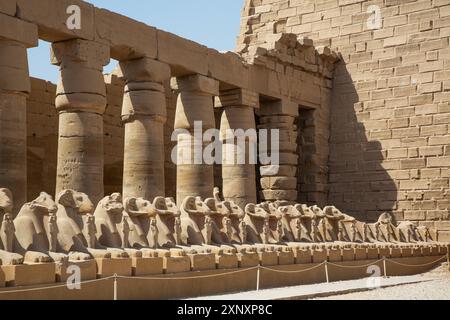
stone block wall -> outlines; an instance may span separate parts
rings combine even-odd
[[[49,82],[31,77],[31,93],[28,99],[27,106],[27,167],[28,185],[27,196],[28,200],[36,198],[40,192],[45,191],[54,194],[56,181],[57,149],[58,118],[54,104],[55,98],[56,86]]]
[[[392,211],[398,220],[406,219],[437,228],[441,240],[450,240],[450,226],[448,220],[450,201],[449,185],[450,169],[450,1],[444,0],[246,0],[244,8],[238,48],[244,50],[252,45],[261,43],[275,34],[285,32],[312,39],[315,45],[328,46],[342,55],[342,60],[336,69],[331,100],[331,129],[329,167],[328,201],[360,219],[373,220],[383,211]],[[378,8],[382,27],[372,30],[376,16]]]

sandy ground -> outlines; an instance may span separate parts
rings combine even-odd
[[[439,299],[450,300],[450,274],[447,263],[429,273],[412,276],[364,279],[327,283],[263,290],[197,298],[189,300],[250,300],[305,299],[323,296],[327,297],[318,299],[345,300],[378,300],[382,299],[391,300],[432,299]],[[373,289],[373,285],[392,286],[387,288]],[[353,291],[361,291],[363,292],[348,293]]]
[[[446,264],[422,276],[436,279],[436,280],[411,284],[403,285],[387,288],[378,289],[364,292],[345,294],[331,296],[324,298],[318,298],[317,300],[325,299],[328,300],[450,300],[450,273],[448,269],[448,265]]]

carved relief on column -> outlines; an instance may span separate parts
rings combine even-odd
[[[219,96],[216,98],[215,107],[223,108],[220,127],[222,146],[222,172],[223,194],[225,200],[232,201],[244,209],[248,203],[257,203],[257,198],[255,164],[257,160],[257,141],[255,117],[255,108],[259,108],[259,95],[244,89],[230,89],[232,90],[221,91]]]
[[[28,66],[27,48],[38,46],[38,31],[37,26],[6,15],[0,15],[1,25],[8,25],[8,28],[0,28],[0,186],[10,189],[14,196],[15,212],[27,201],[27,139],[26,116],[27,97],[31,90]]]
[[[76,39],[52,44],[52,64],[60,65],[60,77],[57,87],[57,94],[55,104],[59,114],[59,131],[56,194],[65,189],[71,189],[86,193],[95,204],[104,197],[103,174],[103,116],[106,106],[106,89],[102,72],[104,66],[108,64],[110,57],[109,47],[102,44],[90,41]]]
[[[204,142],[202,138],[204,132],[209,129],[215,128],[215,124],[213,104],[213,96],[219,95],[219,82],[213,79],[199,75],[194,75],[173,79],[171,87],[179,92],[176,111],[174,129],[178,130],[177,143],[177,203],[180,204],[187,196],[200,196],[205,199],[212,196],[214,185],[214,166],[209,164],[205,164],[202,155],[204,146],[211,142]],[[201,130],[194,135],[194,127],[196,123]],[[194,150],[196,145],[199,146],[196,153]]]
[[[275,171],[273,166],[260,166],[261,182],[261,198],[266,201],[283,200],[296,201],[298,196],[297,183],[297,167],[298,163],[297,144],[297,134],[296,119],[299,115],[299,105],[288,100],[278,100],[280,101],[261,102],[260,116],[260,124],[259,129],[279,129],[279,169]]]
[[[135,60],[123,61],[120,65],[126,82],[122,113],[122,120],[125,125],[124,175],[123,184],[123,198],[138,197],[151,200],[158,196],[165,196],[164,155],[164,125],[167,119],[165,90],[163,83],[169,79],[171,73],[169,65],[147,58],[143,58]]]

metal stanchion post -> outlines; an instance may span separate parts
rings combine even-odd
[[[329,283],[329,276],[328,267],[328,263],[326,260],[324,263],[325,268],[326,282]]]
[[[118,300],[117,293],[117,274],[114,274],[114,284],[113,291],[114,297],[114,301]]]
[[[387,267],[386,261],[386,257],[383,257],[383,264],[384,274],[384,278],[387,278],[387,269],[386,265]]]
[[[259,264],[257,268],[257,278],[256,287],[256,291],[259,291],[260,287],[260,269],[261,265]]]

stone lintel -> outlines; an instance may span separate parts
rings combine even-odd
[[[23,44],[28,48],[37,47],[39,38],[38,35],[38,29],[37,25],[3,14],[0,13],[0,38],[16,41]]]
[[[299,105],[296,103],[286,99],[282,99],[284,100],[279,100],[271,102],[267,102],[261,103],[260,112],[261,116],[274,116],[285,115],[294,117],[298,117],[299,113]]]
[[[181,77],[176,78],[172,78],[171,85],[172,89],[179,91],[189,91],[198,92],[215,96],[219,95],[219,81],[208,77],[196,74],[197,75],[192,75]]]
[[[245,89],[239,88],[235,89],[220,91],[220,95],[215,97],[215,108],[228,107],[232,107],[245,106],[253,108],[259,108],[259,94]]]
[[[162,83],[170,79],[171,75],[171,70],[169,65],[165,63],[149,58],[140,58],[142,59],[127,60],[120,62],[118,70],[118,76],[124,78],[128,83],[133,82],[153,82]]]
[[[110,49],[107,45],[92,41],[77,39],[53,43],[51,47],[51,63],[55,65],[60,65],[64,62],[83,62],[89,67],[100,69],[108,64],[110,60]]]

